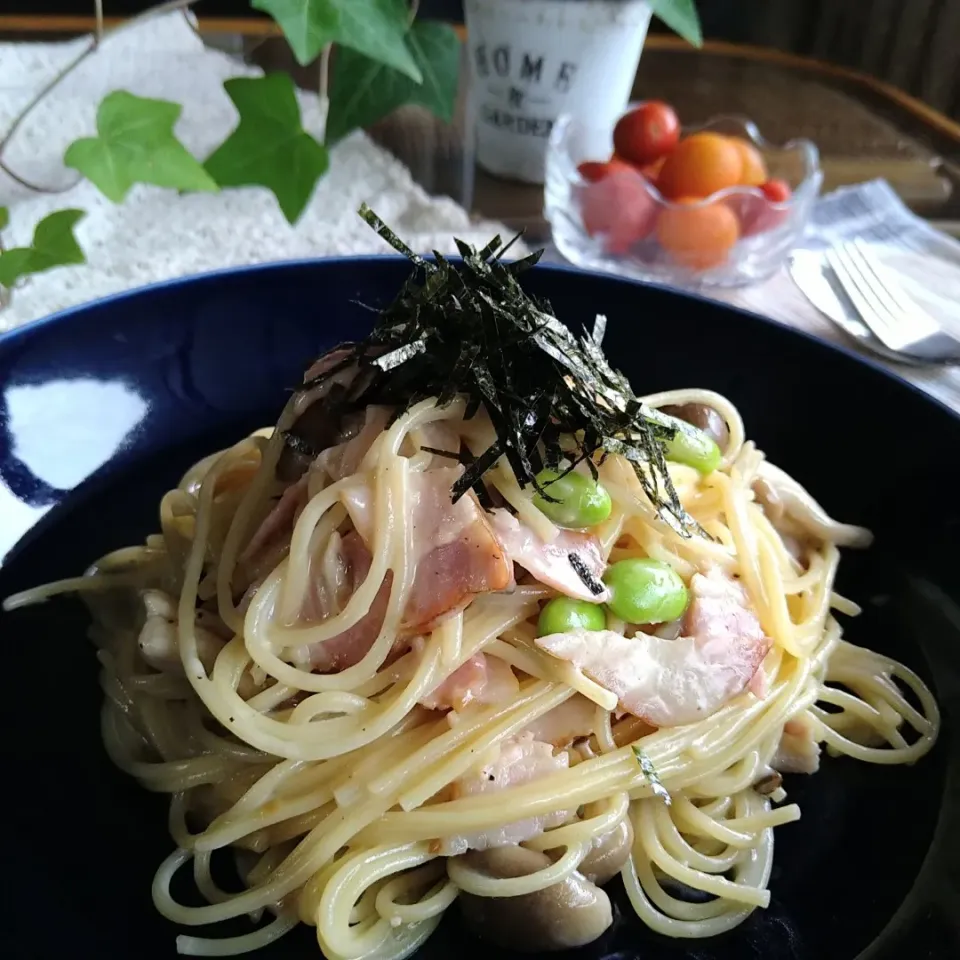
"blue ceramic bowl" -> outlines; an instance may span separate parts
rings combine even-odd
[[[874,549],[845,556],[839,589],[864,603],[865,615],[847,625],[850,639],[898,656],[919,671],[933,687],[945,714],[945,729],[936,750],[913,769],[887,768],[828,758],[817,776],[788,784],[804,819],[778,831],[770,910],[756,912],[738,929],[708,942],[670,941],[645,930],[620,903],[620,920],[602,940],[575,955],[596,960],[849,960],[956,959],[960,898],[960,750],[956,738],[960,685],[960,510],[948,478],[960,447],[960,420],[906,384],[850,354],[756,317],[676,292],[562,269],[540,268],[528,275],[527,288],[552,300],[561,318],[575,326],[601,310],[609,316],[606,350],[640,392],[695,385],[722,391],[741,408],[751,438],[842,519],[870,526],[878,536]],[[254,427],[272,422],[307,362],[337,340],[361,336],[372,319],[355,301],[387,303],[408,273],[405,261],[387,258],[272,265],[178,281],[123,295],[21,329],[0,340],[0,595],[82,570],[91,559],[154,530],[159,497],[191,462]],[[153,911],[149,890],[155,867],[169,852],[164,798],[146,793],[111,766],[100,745],[97,672],[80,605],[65,600],[2,616],[6,829],[1,955],[12,958],[74,956],[173,960],[176,929]],[[419,956],[429,958],[502,956],[464,933],[453,910]],[[318,956],[312,931],[302,928],[257,955],[262,958]]]

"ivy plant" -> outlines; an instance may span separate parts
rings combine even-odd
[[[63,161],[115,203],[122,203],[134,185],[142,184],[189,193],[258,185],[272,191],[286,220],[294,225],[309,203],[317,182],[329,167],[328,147],[358,128],[369,126],[405,104],[419,104],[446,122],[453,117],[460,63],[460,41],[450,24],[416,18],[419,0],[251,0],[252,7],[274,18],[300,65],[320,59],[329,97],[325,135],[318,137],[304,128],[292,80],[285,74],[226,79],[224,87],[237,112],[236,126],[206,158],[195,157],[174,131],[184,106],[168,101],[141,97],[120,89],[107,94],[96,109],[96,136],[82,138],[67,146]],[[31,245],[4,250],[1,237],[9,222],[8,210],[0,207],[0,298],[25,276],[58,266],[85,262],[83,252],[73,232],[84,211],[59,210],[36,223]],[[654,15],[691,43],[701,45],[702,37],[694,0],[651,0]],[[108,31],[97,37],[20,114],[0,141],[0,167],[26,186],[38,189],[4,165],[2,152],[28,112],[54,86],[97,49]],[[170,0],[112,29],[116,31],[157,13],[192,6],[192,0]]]
[[[85,257],[73,233],[74,226],[85,216],[84,211],[76,209],[65,209],[52,213],[37,223],[31,243],[27,246],[0,251],[0,286],[10,289],[21,278],[58,266],[85,263]],[[8,215],[6,208],[0,208],[0,230],[7,225]]]

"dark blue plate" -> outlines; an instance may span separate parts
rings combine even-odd
[[[903,960],[955,960],[960,954],[960,753],[955,735],[960,689],[960,509],[956,489],[960,420],[903,382],[839,350],[751,315],[664,290],[565,270],[541,268],[529,275],[528,289],[551,299],[561,319],[576,325],[602,311],[609,316],[606,350],[639,392],[696,385],[722,391],[741,408],[751,437],[841,519],[871,526],[878,541],[869,553],[848,552],[841,567],[840,590],[865,604],[865,614],[848,625],[848,638],[902,658],[931,683],[945,713],[945,728],[936,750],[913,769],[827,759],[819,775],[787,783],[804,819],[777,831],[772,905],[729,934],[709,941],[671,941],[645,931],[620,899],[621,920],[601,941],[576,956],[596,960],[697,958],[701,960]],[[260,267],[171,283],[107,300],[26,328],[0,339],[0,596],[44,580],[76,574],[107,549],[138,541],[155,528],[159,497],[193,460],[274,419],[305,365],[322,349],[363,332],[372,319],[355,301],[376,305],[388,302],[408,272],[401,259],[359,259]],[[110,765],[99,742],[97,674],[80,605],[64,600],[2,617],[5,805],[3,957],[174,958],[175,928],[153,911],[149,890],[155,868],[170,849],[163,798],[148,794]],[[466,935],[453,911],[420,955],[433,959],[500,955]],[[261,953],[264,958],[316,956],[312,931],[302,928]]]

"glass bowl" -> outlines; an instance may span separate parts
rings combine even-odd
[[[612,130],[607,144],[597,144],[595,132],[568,115],[557,120],[550,137],[546,164],[545,211],[556,247],[570,261],[580,267],[686,287],[736,287],[762,280],[774,274],[803,234],[822,182],[819,153],[812,141],[797,138],[780,147],[765,141],[752,121],[736,117],[717,117],[698,127],[684,129],[683,134],[705,131],[741,137],[753,143],[764,156],[770,175],[788,181],[793,195],[783,203],[771,203],[757,187],[730,187],[693,203],[679,204],[665,199],[652,182],[634,169],[619,169],[594,184],[583,179],[577,167],[585,161],[604,161],[612,155]],[[717,216],[688,213],[716,205],[726,206],[737,218],[733,228],[726,210],[720,218],[729,237],[732,228],[739,237],[728,252],[704,251],[702,239]],[[683,236],[683,231],[693,232],[693,240]]]

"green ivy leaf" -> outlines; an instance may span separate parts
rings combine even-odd
[[[305,65],[313,61],[327,44],[332,43],[354,50],[400,71],[419,83],[422,79],[413,56],[405,43],[410,11],[405,0],[252,0],[252,6],[270,14],[279,24],[299,63]]]
[[[181,112],[181,106],[171,102],[139,97],[119,89],[109,94],[102,100],[97,113],[97,137],[78,139],[67,148],[64,163],[80,172],[111,200],[120,204],[134,184],[140,182],[179,190],[216,191],[216,185],[203,168],[175,136],[173,128]]]
[[[293,82],[288,74],[277,73],[258,78],[233,78],[224,82],[224,88],[239,112],[239,123],[227,139],[205,162],[206,170],[220,187],[265,186],[274,193],[285,216],[291,224],[297,220],[308,202],[318,179],[328,168],[329,160],[326,148],[304,130]]]
[[[0,230],[5,229],[9,224],[9,212],[8,208],[4,207],[0,207]]]
[[[652,14],[663,21],[665,25],[695,47],[700,48],[703,44],[703,38],[701,26],[694,0],[652,0]]]
[[[446,24],[433,21],[417,21],[408,34],[409,46],[423,75],[423,83],[419,85],[403,74],[356,52],[344,49],[338,51],[333,64],[326,134],[328,143],[334,143],[356,128],[368,126],[405,104],[414,103],[424,106],[446,123],[452,119],[456,98],[460,66],[460,42],[453,28]]]
[[[0,285],[11,288],[20,278],[59,266],[86,263],[85,257],[73,234],[73,228],[85,215],[84,211],[76,209],[65,209],[50,214],[36,225],[31,245],[27,247],[12,248],[0,255]]]

